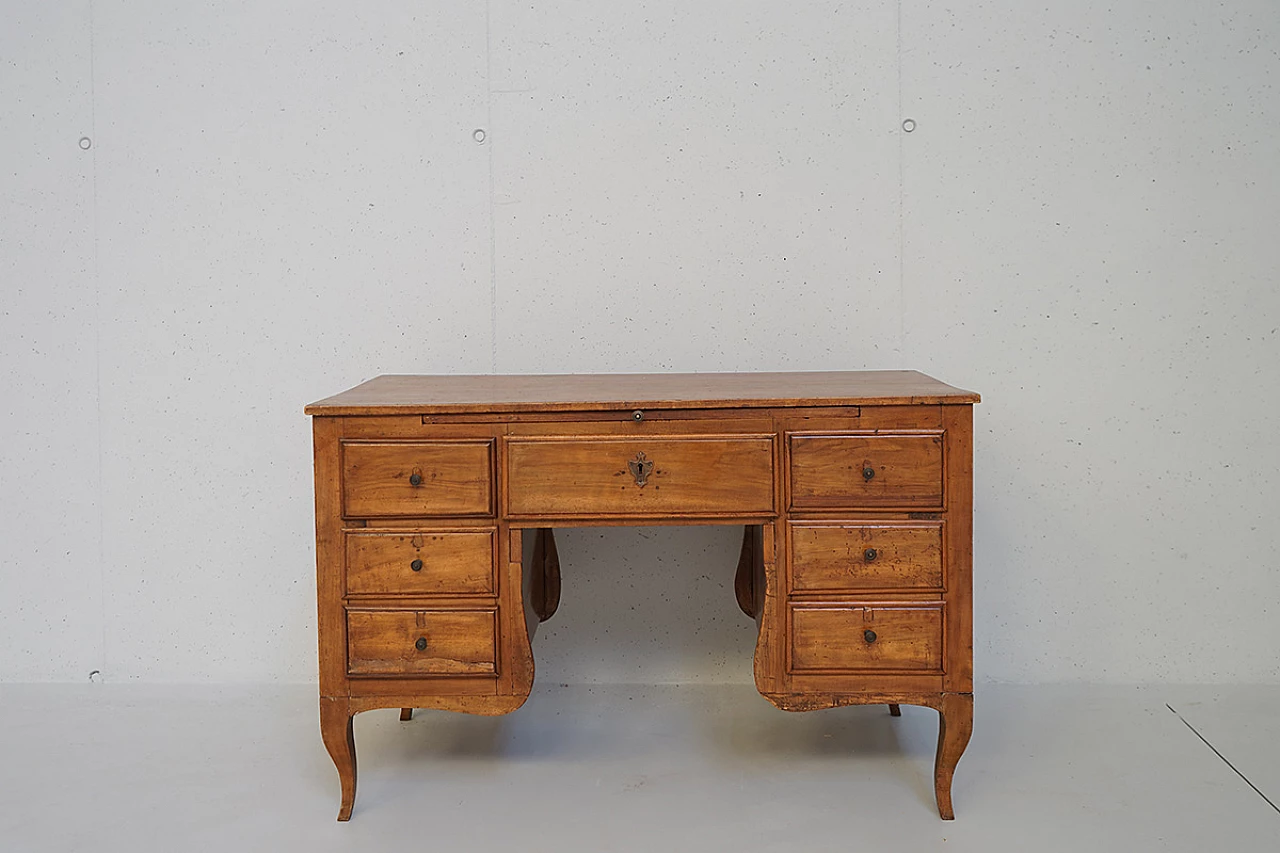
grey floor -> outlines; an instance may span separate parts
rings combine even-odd
[[[336,824],[338,781],[318,736],[313,688],[306,687],[0,686],[0,851],[394,850],[651,851],[943,850],[952,851],[1280,851],[1280,790],[1280,687],[986,687],[978,693],[975,735],[955,779],[955,822],[939,821],[932,802],[931,771],[937,714],[909,706],[894,720],[883,706],[794,714],[776,711],[746,686],[540,686],[523,709],[505,718],[482,718],[421,711],[404,724],[392,710],[357,717],[361,786],[352,823]]]

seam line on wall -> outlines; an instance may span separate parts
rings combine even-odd
[[[898,140],[898,259],[899,263],[898,298],[899,325],[898,348],[898,359],[900,363],[905,357],[905,211],[904,170],[905,134],[902,124],[904,120],[902,33],[902,2],[898,0],[896,7],[897,106],[897,126],[895,130]]]
[[[104,682],[110,674],[107,663],[107,575],[105,563],[104,478],[104,454],[102,400],[101,342],[102,334],[102,302],[99,251],[100,234],[99,221],[96,115],[96,77],[95,54],[96,29],[94,0],[88,0],[89,49],[90,125],[91,220],[93,256],[94,325],[95,410],[97,422],[97,493],[96,497],[97,531],[97,562],[99,570],[99,595],[101,635],[98,664],[95,668]]]
[[[496,242],[493,151],[494,139],[492,121],[493,110],[491,32],[491,0],[486,0],[485,12],[486,72],[486,84],[485,88],[486,104],[485,128],[488,166],[488,208],[489,232],[491,356],[490,372],[496,375],[498,359],[497,315],[498,311],[496,264]]]

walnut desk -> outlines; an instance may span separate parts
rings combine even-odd
[[[734,585],[738,605],[758,626],[753,678],[760,693],[773,705],[791,712],[869,703],[924,705],[941,715],[934,784],[941,817],[952,819],[951,780],[972,728],[971,508],[972,498],[972,406],[980,397],[909,370],[821,373],[529,376],[383,376],[305,408],[313,419],[317,542],[320,724],[341,781],[340,821],[349,818],[356,794],[356,759],[352,720],[357,712],[381,708],[431,708],[490,715],[512,713],[528,698],[535,673],[531,642],[538,623],[554,615],[560,596],[560,574],[552,527],[592,525],[733,524],[745,529]]]

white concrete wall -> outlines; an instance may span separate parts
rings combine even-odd
[[[315,661],[309,429],[301,405],[379,373],[917,368],[985,394],[977,413],[976,651],[980,679],[1020,681],[1280,681],[1279,445],[1272,433],[1280,375],[1280,5],[1085,1],[1047,10],[1007,0],[989,4],[460,2],[143,4],[0,2],[0,392],[0,680],[235,681],[313,679]],[[555,681],[748,680],[752,625],[733,606],[734,529],[564,530],[565,603],[537,640],[539,677]]]

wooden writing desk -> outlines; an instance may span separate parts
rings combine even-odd
[[[734,585],[738,605],[759,625],[753,672],[759,693],[780,709],[797,711],[872,703],[924,705],[940,711],[935,787],[940,814],[951,819],[951,778],[972,729],[971,515],[973,395],[912,371],[814,373],[550,376],[383,376],[306,408],[314,418],[321,731],[342,783],[341,820],[349,819],[356,794],[353,714],[377,708],[432,708],[490,715],[514,712],[529,696],[534,676],[531,642],[538,624],[555,614],[561,578],[552,527],[592,525],[734,524],[745,529]]]

